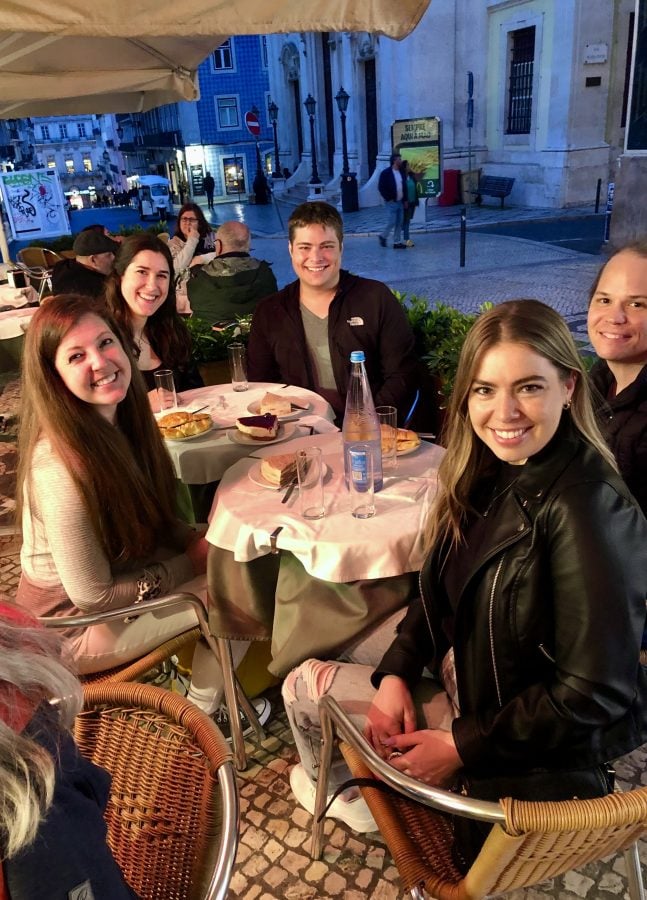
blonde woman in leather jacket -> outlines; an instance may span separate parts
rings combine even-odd
[[[615,463],[595,423],[586,376],[567,325],[556,312],[535,300],[505,302],[478,318],[463,347],[448,417],[447,452],[440,466],[440,488],[427,527],[428,558],[421,573],[421,597],[411,604],[377,667],[327,663],[332,672],[317,670],[314,689],[310,660],[287,679],[288,711],[306,773],[313,777],[315,761],[305,746],[314,736],[307,723],[308,703],[327,690],[342,700],[352,697],[353,709],[373,746],[396,768],[428,784],[450,786],[461,780],[475,796],[550,800],[603,795],[612,785],[604,764],[647,741],[647,678],[638,661],[647,590],[647,521],[618,474]],[[456,835],[461,859],[467,863],[484,838],[487,829]],[[374,648],[384,643],[376,632],[371,638]],[[381,629],[393,637],[392,621]]]

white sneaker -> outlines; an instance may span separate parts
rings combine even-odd
[[[227,742],[232,742],[231,729],[228,711],[226,706],[222,705],[212,716],[213,720],[218,726],[224,737]],[[261,726],[265,725],[269,718],[271,713],[271,704],[265,697],[257,697],[252,703]],[[254,730],[252,724],[248,724],[243,730],[243,738],[252,734]],[[240,718],[243,723],[248,721],[240,709]]]
[[[341,820],[352,829],[359,833],[373,832],[379,830],[368,806],[362,796],[358,793],[356,797],[346,800],[341,794],[334,800],[326,813],[326,817]],[[290,773],[290,786],[295,797],[301,806],[314,816],[316,788],[308,776],[302,764],[298,763],[292,769]],[[327,798],[328,803],[332,795],[332,791]]]
[[[406,242],[405,242],[407,247],[414,247],[415,245],[413,241],[409,239],[408,238]]]

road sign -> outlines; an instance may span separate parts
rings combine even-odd
[[[256,137],[260,136],[261,128],[258,116],[249,110],[245,115],[245,124],[247,129],[252,136]]]

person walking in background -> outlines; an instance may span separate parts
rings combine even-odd
[[[417,189],[417,182],[415,176],[409,167],[408,161],[406,159],[402,161],[400,172],[403,180],[403,236],[404,242],[407,247],[413,247],[414,243],[410,238],[410,224],[415,212],[416,207],[420,204]]]
[[[381,172],[378,183],[378,190],[385,202],[387,209],[387,221],[385,229],[379,236],[379,242],[382,247],[386,247],[389,233],[393,229],[393,248],[398,249],[406,249],[406,245],[401,240],[401,233],[403,221],[403,205],[404,189],[403,180],[400,170],[402,159],[399,153],[393,153],[390,158],[390,166]]]
[[[207,171],[203,183],[207,198],[208,209],[213,211],[214,203],[214,196],[215,182],[213,177],[209,171]]]
[[[591,289],[588,313],[588,331],[591,342],[600,359],[593,366],[590,377],[599,394],[597,406],[602,431],[617,461],[619,469],[629,488],[647,516],[647,240],[642,240],[623,247],[610,257],[601,269]]]

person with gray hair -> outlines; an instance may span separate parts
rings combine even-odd
[[[137,897],[124,880],[107,844],[103,814],[108,798],[110,775],[81,756],[69,731],[82,704],[80,684],[61,657],[61,637],[39,627],[35,619],[0,594],[0,809],[0,895],[12,897],[92,897],[96,900],[132,900]]]
[[[253,312],[259,300],[277,291],[277,282],[269,263],[253,258],[250,253],[251,235],[249,229],[244,223],[233,220],[222,223],[215,233],[216,258],[202,267],[200,271],[193,273],[188,283],[188,295],[193,314],[213,325],[229,322]]]

